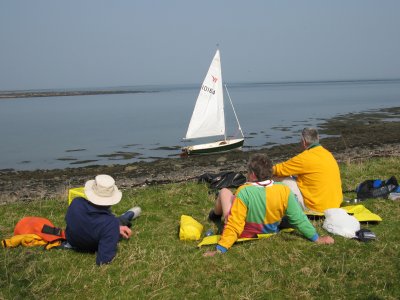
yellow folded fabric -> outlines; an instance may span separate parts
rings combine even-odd
[[[324,216],[324,213],[320,212],[312,211],[304,211],[304,213],[308,216]]]
[[[208,245],[217,244],[221,236],[219,235],[210,235],[212,236],[207,236],[203,238],[203,240],[196,246],[198,247],[205,246],[203,245]]]
[[[353,205],[349,206],[340,207],[345,210],[346,210],[347,213],[351,214],[360,222],[378,222],[382,221],[382,218],[378,215],[373,213],[362,205]]]
[[[209,245],[217,244],[221,236],[222,235],[211,235],[213,236],[208,236],[203,238],[203,240],[196,246],[199,247]],[[268,238],[275,235],[275,233],[271,233],[267,234],[259,234],[258,233],[257,238],[240,238],[235,242],[243,242],[253,240],[263,239]],[[291,232],[295,230],[291,228],[290,228],[288,228],[281,231],[286,232]]]
[[[20,246],[20,245],[26,247],[42,246],[47,244],[47,242],[45,241],[39,236],[35,234],[22,234],[20,235],[16,235],[8,239],[4,239],[2,242],[2,246],[6,248],[12,248]]]
[[[81,197],[87,199],[87,197],[84,192],[84,187],[79,187],[77,188],[73,188],[69,189],[68,194],[68,205],[70,205],[74,198],[79,197]]]
[[[22,234],[20,235],[16,235],[10,238],[2,240],[2,247],[5,248],[14,248],[19,246],[28,247],[45,246],[43,247],[47,250],[53,249],[52,248],[60,246],[63,243],[59,240],[51,242],[48,242],[44,240],[39,236],[35,234]]]
[[[382,218],[378,215],[373,213],[362,205],[357,205],[344,206],[340,207],[340,208],[344,209],[347,213],[352,215],[360,222],[378,222],[382,221]],[[309,212],[305,211],[306,216],[324,216],[324,213],[316,212]]]

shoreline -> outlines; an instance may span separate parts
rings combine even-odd
[[[21,92],[0,92],[0,100],[3,99],[29,98],[42,97],[57,97],[77,96],[100,95],[124,94],[146,93],[150,93],[152,91],[132,90],[115,90],[117,91],[109,90],[89,90],[87,91],[37,91],[25,92],[27,91]]]
[[[0,99],[19,98],[49,97],[64,96],[95,95],[106,94],[148,93],[159,92],[159,90],[154,88],[155,86],[164,87],[172,87],[177,85],[186,86],[191,86],[196,89],[198,88],[199,84],[188,83],[184,84],[149,85],[145,85],[140,87],[136,86],[132,86],[100,88],[76,88],[40,89],[18,90],[0,90]],[[297,85],[320,84],[346,84],[371,83],[375,84],[386,83],[396,83],[400,82],[400,78],[370,78],[368,79],[339,79],[317,80],[295,81],[273,81],[265,82],[261,81],[249,82],[239,82],[231,83],[232,86],[237,85]]]
[[[68,188],[83,186],[85,182],[98,174],[108,174],[114,177],[118,186],[122,190],[137,187],[157,184],[174,183],[195,180],[204,173],[218,173],[224,171],[230,171],[245,172],[247,159],[252,153],[267,153],[274,163],[281,162],[300,152],[299,144],[288,144],[275,146],[258,150],[242,151],[235,151],[204,156],[195,156],[184,158],[162,158],[152,162],[138,162],[121,165],[105,165],[49,170],[21,171],[0,171],[0,204],[58,197],[67,197]],[[342,115],[326,120],[319,128],[319,133],[331,136],[321,139],[321,144],[326,148],[331,151],[339,163],[364,160],[373,157],[381,157],[400,156],[400,106],[378,110]]]

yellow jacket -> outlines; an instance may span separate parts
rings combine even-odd
[[[305,206],[311,210],[321,212],[329,208],[339,208],[343,199],[339,167],[333,155],[319,144],[314,144],[298,155],[282,163],[278,164],[273,167],[273,174],[277,176],[297,176],[296,182],[303,196]]]
[[[12,248],[20,246],[20,245],[26,247],[45,246],[45,249],[48,250],[54,247],[60,246],[61,245],[61,241],[57,240],[59,241],[48,242],[44,240],[39,236],[35,234],[19,234],[21,235],[16,235],[10,238],[2,240],[2,246],[5,248]]]

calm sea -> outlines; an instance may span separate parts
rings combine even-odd
[[[0,101],[0,169],[33,170],[84,166],[98,164],[123,164],[143,160],[148,161],[163,157],[178,157],[192,112],[198,93],[199,86],[148,86],[128,88],[133,91],[142,91],[135,93],[104,95],[6,99]],[[246,137],[244,150],[270,146],[274,144],[297,142],[299,130],[306,126],[316,126],[326,119],[340,114],[370,110],[379,108],[400,106],[400,80],[385,81],[314,82],[302,83],[277,83],[237,84],[228,86],[231,97],[242,128]],[[235,122],[230,105],[226,104],[229,133],[234,135],[235,129],[231,125]]]

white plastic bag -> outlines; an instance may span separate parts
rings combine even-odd
[[[323,228],[329,232],[338,235],[348,238],[353,238],[357,237],[355,233],[360,229],[360,222],[354,217],[350,215],[344,210],[340,208],[334,208],[330,209],[324,210],[325,218],[323,225]]]

